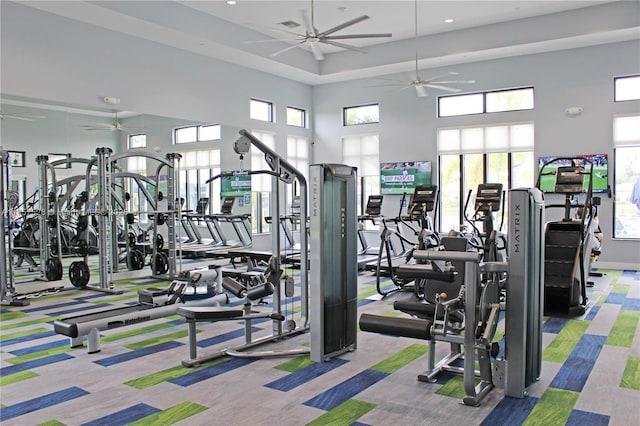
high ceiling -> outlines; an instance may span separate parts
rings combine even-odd
[[[320,32],[366,14],[368,19],[338,31],[333,35],[372,33],[391,33],[393,37],[339,40],[344,43],[364,49],[367,53],[355,52],[323,44],[319,45],[325,60],[316,60],[307,43],[273,57],[274,53],[290,47],[292,42],[276,40],[290,35],[282,30],[305,34],[303,10],[310,16],[312,1],[251,1],[239,0],[232,6],[221,0],[211,1],[18,1],[22,5],[139,38],[272,73],[309,84],[317,84],[407,71],[415,68],[416,55],[421,69],[502,57],[592,45],[640,38],[639,18],[628,12],[637,11],[638,1],[454,1],[418,0],[416,16],[414,0],[373,1],[347,0],[315,0],[313,10],[314,25]],[[246,43],[265,39],[274,39],[263,43]],[[292,27],[283,25],[287,20]],[[450,24],[444,19],[454,19]]]

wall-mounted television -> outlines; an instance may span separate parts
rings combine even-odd
[[[381,163],[380,168],[380,192],[384,195],[401,195],[405,193],[412,194],[417,186],[422,185],[430,185],[432,181],[431,161],[413,161],[411,162],[397,162]]]
[[[244,197],[246,193],[251,192],[251,176],[248,174],[234,173],[234,176],[222,176],[220,181],[221,189],[221,197]]]
[[[540,178],[539,189],[544,192],[553,193],[555,189],[556,174],[546,174],[557,171],[558,167],[571,166],[583,166],[588,173],[593,163],[593,181],[592,192],[597,193],[604,193],[608,192],[608,154],[588,154],[586,155],[564,156],[544,156],[538,158],[538,173],[544,173]],[[589,183],[589,175],[585,174],[583,182],[583,192],[587,191]],[[544,171],[540,170],[544,165],[550,161],[559,158],[559,160],[553,162],[544,167]],[[587,161],[581,159],[587,159],[591,161],[591,164]]]

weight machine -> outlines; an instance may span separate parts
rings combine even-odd
[[[418,376],[418,381],[433,382],[442,371],[451,372],[463,375],[465,395],[462,403],[476,407],[494,386],[504,388],[505,396],[520,398],[526,396],[527,388],[540,378],[542,361],[542,318],[544,265],[542,258],[544,239],[542,228],[544,221],[544,204],[541,192],[535,188],[510,190],[509,262],[481,262],[482,254],[478,252],[463,252],[420,250],[413,253],[416,258],[425,261],[455,261],[464,263],[464,278],[457,293],[452,293],[450,288],[432,288],[436,303],[410,302],[394,302],[395,309],[408,313],[414,318],[361,314],[359,327],[364,331],[429,340],[427,370]],[[505,328],[504,355],[499,357],[499,342],[493,342],[501,311],[506,311],[504,323]],[[436,342],[447,342],[450,346],[450,352],[439,361],[435,362]],[[430,270],[425,266],[423,276],[446,282],[447,277],[444,272]],[[507,300],[501,301],[501,291],[504,285]],[[461,360],[465,363],[461,368],[455,364]],[[508,278],[504,283],[502,277],[506,271]]]
[[[24,306],[30,303],[20,299],[16,293],[14,272],[13,267],[13,235],[12,230],[15,226],[13,215],[16,207],[19,201],[17,193],[9,190],[11,179],[11,168],[8,151],[0,149],[0,206],[2,213],[0,220],[0,234],[3,240],[0,246],[0,304],[3,306],[9,305],[18,306]]]
[[[189,325],[190,335],[190,357],[182,362],[183,366],[191,367],[226,355],[240,357],[252,357],[297,355],[310,352],[307,348],[281,351],[247,352],[246,350],[262,344],[279,340],[309,330],[309,254],[307,250],[301,249],[299,297],[295,295],[296,287],[292,277],[282,273],[281,248],[281,228],[275,225],[272,229],[272,243],[269,269],[273,275],[269,282],[273,288],[261,286],[255,293],[227,281],[227,288],[232,290],[238,297],[245,297],[245,307],[241,309],[209,308],[183,308],[179,311]],[[266,162],[271,170],[263,171],[251,171],[250,173],[264,173],[272,176],[271,204],[273,217],[280,217],[280,184],[292,185],[297,180],[300,190],[300,217],[307,217],[307,183],[304,175],[248,131],[243,129],[239,131],[240,137],[234,142],[234,151],[243,159],[253,146],[264,153]],[[241,346],[198,356],[195,351],[195,323],[203,321],[214,322],[225,320],[239,320],[245,322],[245,343]],[[260,338],[254,338],[251,333],[251,321],[259,318],[266,318],[272,320],[271,334]],[[271,311],[254,312],[252,305],[254,296],[261,297],[271,295]],[[297,322],[293,317],[293,313],[285,315],[282,310],[286,307],[286,300],[283,304],[283,295],[293,301],[294,296],[300,300],[300,308],[297,312]],[[308,236],[306,226],[302,226],[300,234],[300,247],[308,247]],[[243,253],[249,256],[251,251],[237,251],[236,254]],[[233,255],[234,250],[230,250],[228,254]]]

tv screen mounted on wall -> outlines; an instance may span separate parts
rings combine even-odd
[[[405,193],[413,194],[416,186],[421,185],[429,185],[432,181],[431,161],[413,161],[411,162],[397,162],[381,163],[380,170],[380,187],[382,195],[401,195]]]

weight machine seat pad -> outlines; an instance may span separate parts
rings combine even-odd
[[[392,317],[367,314],[362,314],[359,321],[360,329],[363,331],[389,335],[406,337],[424,340],[432,340],[431,330],[432,321],[421,319]]]
[[[243,310],[226,307],[217,307],[195,306],[190,307],[179,307],[176,314],[183,316],[188,321],[212,321],[229,319],[243,316]]]
[[[395,301],[393,306],[395,310],[398,310],[408,314],[416,316],[423,319],[431,320],[434,318],[436,310],[436,305],[427,303],[406,301]],[[449,320],[455,322],[464,322],[464,315],[459,311],[453,311],[449,313]],[[437,319],[442,319],[441,317]]]
[[[396,276],[399,278],[428,279],[437,280],[447,282],[453,282],[455,278],[455,274],[453,271],[449,272],[434,271],[428,264],[401,264],[396,270]]]

